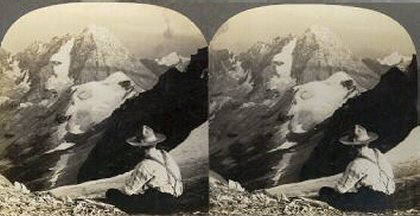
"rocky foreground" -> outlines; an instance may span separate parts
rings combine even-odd
[[[296,215],[307,216],[330,215],[356,216],[361,215],[373,215],[377,216],[388,215],[420,215],[420,209],[396,210],[382,213],[348,212],[343,212],[328,205],[327,203],[312,199],[306,198],[288,198],[285,196],[275,197],[259,191],[252,192],[248,192],[241,188],[239,184],[231,181],[225,182],[213,179],[210,179],[210,215],[220,216],[225,215],[241,215],[266,216],[270,215],[274,216],[283,215]]]
[[[54,216],[58,215],[63,216],[123,216],[128,214],[110,205],[87,199],[82,199],[80,200],[67,198],[65,199],[59,199],[46,192],[37,192],[31,193],[23,184],[17,183],[12,184],[8,181],[4,177],[0,176],[0,216],[40,216],[45,215]]]
[[[210,215],[255,215],[253,216],[262,215],[341,215],[341,212],[331,207],[325,203],[310,199],[303,198],[289,199],[286,197],[278,197],[270,196],[262,192],[253,192],[251,193],[244,190],[237,186],[232,186],[233,184],[228,184],[218,181],[210,181]]]

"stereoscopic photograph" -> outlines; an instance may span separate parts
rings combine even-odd
[[[220,27],[210,43],[209,81],[210,167],[210,212],[216,215],[359,215],[380,212],[385,215],[396,214],[419,214],[411,210],[419,201],[420,161],[418,142],[420,134],[417,119],[416,103],[417,99],[417,64],[415,47],[408,33],[398,22],[383,14],[370,10],[356,7],[325,5],[273,5],[248,10],[240,13],[229,19]]]
[[[1,192],[0,215],[102,215],[153,214],[169,214],[183,212],[206,211],[208,206],[208,122],[207,72],[208,58],[207,43],[199,30],[189,19],[177,12],[161,7],[143,4],[115,3],[70,3],[41,8],[23,15],[9,28],[1,43],[0,56],[0,154]]]

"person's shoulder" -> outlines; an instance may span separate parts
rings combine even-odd
[[[146,159],[143,160],[137,164],[136,169],[136,170],[141,171],[150,171],[155,168],[157,162],[154,160],[146,158]]]
[[[177,164],[177,163],[174,157],[169,153],[163,150],[162,155],[163,153],[169,162]]]
[[[356,157],[349,165],[350,169],[355,170],[363,170],[368,168],[372,162],[367,158],[363,157]]]
[[[170,153],[165,150],[161,149],[159,149],[159,151],[163,158],[169,159],[173,159],[173,158]]]

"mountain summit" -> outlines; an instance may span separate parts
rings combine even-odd
[[[343,71],[349,74],[357,83],[359,85],[366,89],[369,89],[376,85],[379,79],[379,76],[371,71],[363,62],[352,53],[348,47],[344,44],[339,36],[329,29],[324,27],[315,26],[306,30],[298,39],[294,55],[293,75],[297,80],[299,84],[301,84],[317,80],[324,80],[336,72]]]
[[[149,89],[157,80],[157,76],[145,67],[140,61],[133,57],[125,47],[108,29],[94,25],[92,25],[87,28],[79,35],[75,37],[73,50],[71,51],[72,63],[70,70],[71,75],[76,81],[76,83],[85,83],[91,81],[98,81],[104,79],[114,72],[122,71],[132,78],[136,84],[145,89]]]

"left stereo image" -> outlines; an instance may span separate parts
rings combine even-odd
[[[0,45],[0,193],[6,193],[8,198],[0,203],[0,215],[19,215],[28,213],[35,215],[115,215],[138,214],[182,214],[181,212],[208,211],[208,107],[207,76],[208,58],[207,43],[199,29],[186,17],[175,11],[161,7],[143,4],[119,3],[70,3],[37,9],[22,16],[9,28]]]

